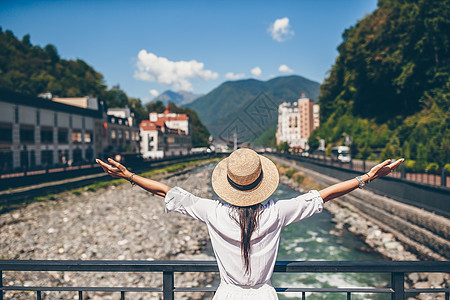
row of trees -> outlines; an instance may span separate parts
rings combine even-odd
[[[50,44],[43,48],[30,44],[30,35],[25,35],[21,40],[17,39],[10,30],[3,31],[0,26],[0,88],[12,90],[17,92],[35,96],[41,93],[48,92],[61,97],[76,97],[90,95],[102,99],[108,107],[112,108],[128,106],[134,114],[138,123],[143,120],[148,118],[148,113],[155,110],[152,104],[143,105],[142,101],[137,98],[129,97],[117,84],[108,90],[102,75],[82,60],[69,60],[61,59],[55,46]],[[209,133],[195,112],[189,109],[179,108],[170,103],[172,112],[183,112],[189,115],[193,130],[193,147],[208,146]],[[164,111],[164,105],[158,102],[159,110]]]
[[[421,0],[410,1],[380,0],[375,11],[344,32],[342,44],[338,47],[339,55],[328,76],[321,86],[321,94],[319,101],[321,108],[321,127],[312,134],[309,140],[310,146],[318,145],[318,139],[323,138],[328,145],[342,145],[346,136],[352,137],[352,153],[358,158],[380,159],[390,157],[402,156],[410,160],[409,167],[417,169],[426,169],[431,163],[441,168],[450,162],[450,0],[433,1]]]

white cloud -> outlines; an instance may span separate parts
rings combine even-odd
[[[151,97],[156,98],[159,94],[159,93],[156,89],[152,89],[150,91],[149,89],[149,93],[153,96]]]
[[[273,24],[272,23],[268,29],[268,30],[274,40],[281,42],[285,41],[290,38],[294,35],[294,31],[290,28],[289,22],[289,18],[285,17],[283,18],[277,19]]]
[[[145,81],[162,83],[171,86],[175,89],[180,90],[193,91],[192,83],[187,79],[196,78],[206,80],[216,79],[218,77],[218,73],[204,69],[204,64],[195,60],[185,61],[171,61],[164,57],[159,57],[152,53],[148,52],[145,50],[141,50],[138,55],[137,65],[137,69],[134,74],[134,78]]]
[[[279,72],[288,73],[293,73],[294,71],[287,66],[288,65],[283,64],[279,66],[278,70]]]
[[[254,68],[251,71],[252,74],[256,77],[257,77],[261,76],[262,72],[261,68],[258,66]]]
[[[244,73],[234,74],[233,72],[229,72],[225,74],[225,77],[232,80],[237,80],[242,78],[246,76],[245,75]]]

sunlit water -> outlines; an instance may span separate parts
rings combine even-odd
[[[315,261],[320,260],[339,261],[383,260],[383,257],[375,253],[362,251],[366,246],[346,229],[339,235],[329,233],[335,230],[331,214],[325,210],[309,218],[285,227],[282,232],[277,260]],[[386,274],[340,273],[273,273],[272,284],[277,287],[333,288],[352,287],[384,287],[388,284],[390,276]],[[287,199],[297,196],[298,192],[281,183],[272,198],[277,199]],[[307,299],[346,299],[346,293],[315,293],[307,295]],[[352,299],[390,299],[390,295],[384,294],[352,294]],[[289,299],[302,297],[297,293],[279,293],[279,299]]]

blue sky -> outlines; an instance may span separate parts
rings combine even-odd
[[[0,1],[0,25],[4,31],[11,30],[20,39],[26,34],[30,34],[32,44],[43,46],[52,44],[56,46],[61,57],[65,59],[82,59],[103,75],[107,86],[118,84],[129,96],[141,98],[146,103],[156,95],[168,89],[177,90],[183,89],[198,93],[207,93],[225,81],[249,78],[265,80],[278,76],[296,74],[321,83],[337,56],[337,46],[341,43],[343,31],[376,9],[376,0],[338,0],[254,1],[104,1],[12,1]]]

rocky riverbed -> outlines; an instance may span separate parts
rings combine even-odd
[[[342,230],[345,228],[360,238],[367,244],[368,248],[360,250],[367,251],[375,251],[381,254],[388,259],[392,260],[415,261],[419,260],[415,254],[407,250],[395,237],[392,233],[385,232],[378,226],[347,205],[338,200],[334,200],[326,203],[324,206],[333,216],[333,220],[336,224],[332,233],[338,235],[342,234]],[[432,288],[450,288],[450,278],[449,274],[435,273],[409,273],[405,279],[405,287],[417,289]],[[303,193],[306,192],[298,182],[285,176],[280,176],[280,181],[285,184]],[[446,299],[443,294],[421,294],[414,298],[412,297],[407,299],[437,300]]]
[[[0,255],[1,259],[42,260],[214,260],[205,251],[209,239],[206,226],[200,222],[176,213],[165,214],[164,209],[164,199],[151,194],[124,181],[121,185],[113,186],[95,191],[67,192],[55,195],[53,201],[35,202],[24,208],[0,215]],[[34,272],[30,273],[18,272],[3,272],[3,285],[32,286],[115,286],[162,287],[162,274],[146,273],[112,273]],[[192,191],[193,184],[197,187],[196,194],[203,197],[211,197],[212,193],[208,185],[211,169],[201,168],[195,172],[159,179],[170,186],[178,185]],[[217,274],[187,273],[183,275],[175,274],[175,286],[210,286]],[[83,293],[85,299],[120,299],[120,293],[88,292]],[[78,299],[78,294],[67,292],[50,292],[43,299]],[[162,299],[162,295],[155,293],[128,293],[127,299]],[[8,292],[5,299],[36,299],[36,293],[20,292]],[[202,299],[206,295],[199,293],[176,293],[176,299]]]

